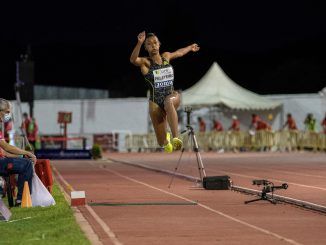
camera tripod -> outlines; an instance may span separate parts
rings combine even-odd
[[[190,142],[190,148],[195,152],[199,174],[201,186],[203,181],[203,177],[206,177],[206,173],[202,160],[199,150],[198,142],[197,141],[193,127],[190,124],[190,114],[192,109],[190,107],[186,107],[185,110],[187,114],[187,124],[186,129],[181,132],[181,134],[183,134],[187,133],[188,135],[187,145],[189,145],[189,140]],[[176,174],[180,165],[183,154],[186,148],[185,147],[185,143],[183,147],[182,147],[180,156],[177,164],[175,168],[169,184],[168,188],[170,188]]]
[[[278,202],[273,198],[274,190],[275,189],[286,189],[288,188],[288,184],[285,183],[280,186],[276,186],[271,182],[267,180],[253,180],[253,184],[258,186],[262,184],[263,186],[263,188],[260,195],[260,198],[255,199],[243,202],[246,204],[257,201],[264,200],[269,202],[273,204],[275,204]],[[267,196],[267,193],[270,193],[271,191],[271,197]]]
[[[269,203],[275,204],[277,203],[276,200],[271,197],[268,197],[267,194],[269,192],[264,191],[264,188],[263,191],[261,193],[261,197],[259,198],[243,202],[246,204],[253,202],[259,201],[261,200],[265,200],[271,202]]]

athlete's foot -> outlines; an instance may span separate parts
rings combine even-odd
[[[164,145],[164,151],[168,153],[172,153],[173,151],[173,147],[171,143],[167,143],[169,144]]]
[[[167,141],[167,142],[168,143],[163,146],[164,147],[164,151],[168,153],[172,153],[173,149],[173,147],[170,141],[170,133],[167,133],[167,139],[166,137]]]
[[[172,139],[173,150],[174,150],[176,151],[181,149],[183,145],[183,144],[182,140],[176,137]]]

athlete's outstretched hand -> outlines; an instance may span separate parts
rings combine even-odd
[[[200,47],[195,43],[191,45],[191,51],[195,52],[199,51]]]
[[[139,32],[137,39],[138,37],[138,42],[142,43],[141,44],[145,41],[146,35],[145,31],[144,31],[140,33]]]

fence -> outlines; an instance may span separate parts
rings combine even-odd
[[[279,131],[275,132],[265,131],[257,131],[254,135],[244,131],[237,132],[225,131],[223,132],[214,132],[196,133],[196,138],[201,150],[205,151],[225,149],[226,150],[236,150],[253,151],[265,149],[284,150],[303,150],[307,149],[315,151],[326,151],[326,134],[312,132],[296,131]],[[128,151],[138,150],[136,151],[149,150],[151,151],[159,148],[154,132],[149,134],[139,134],[127,135],[125,139],[125,146]],[[181,136],[184,142],[188,139],[186,134]]]

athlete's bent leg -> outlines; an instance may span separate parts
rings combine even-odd
[[[150,101],[149,104],[149,111],[151,119],[156,136],[158,144],[162,147],[164,147],[165,152],[172,152],[173,148],[172,144],[171,144],[169,139],[167,139],[167,126],[166,115],[164,111],[155,103]]]
[[[183,144],[181,140],[178,137],[178,123],[177,108],[179,107],[180,103],[180,97],[179,93],[175,92],[174,91],[171,95],[167,96],[164,102],[164,108],[166,112],[169,125],[172,132],[173,137],[172,142],[174,151],[175,150],[179,150],[181,149]]]
[[[180,103],[180,97],[179,93],[175,92],[173,92],[173,93],[166,97],[165,101],[164,102],[164,108],[167,115],[168,124],[169,124],[173,137],[178,137],[178,123],[177,108],[179,107]]]

